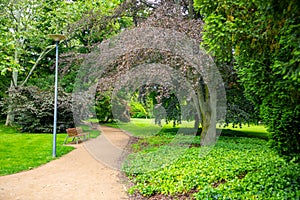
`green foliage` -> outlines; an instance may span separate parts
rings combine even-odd
[[[225,71],[221,73],[225,74],[227,75],[223,75],[223,79],[225,83],[226,87],[226,92],[227,108],[225,120],[225,124],[227,127],[230,123],[234,126],[240,126],[240,127],[246,124],[255,123],[257,124],[259,120],[261,120],[258,109],[255,107],[253,103],[246,98],[244,94],[243,87],[237,81],[237,75],[235,71],[230,71]]]
[[[97,93],[95,106],[95,110],[97,117],[97,118],[99,121],[100,122],[107,122],[111,119],[113,119],[112,112],[111,98],[110,98],[109,94],[101,94]]]
[[[132,101],[130,103],[130,111],[131,117],[136,118],[147,118],[148,114],[147,112],[141,103]]]
[[[113,34],[115,29],[119,30],[127,26],[130,22],[124,18],[120,18],[121,22],[117,22],[112,24],[108,23],[102,28],[98,18],[103,18],[111,12],[120,2],[119,0],[109,1],[74,1],[70,2],[62,1],[45,0],[41,1],[33,0],[15,0],[17,1],[7,0],[0,3],[1,16],[0,21],[0,70],[1,74],[9,74],[15,70],[19,72],[19,80],[24,79],[35,64],[39,64],[38,68],[34,69],[31,77],[37,79],[38,81],[30,81],[35,85],[41,79],[45,79],[44,83],[48,85],[41,86],[44,88],[51,85],[46,78],[54,71],[48,67],[54,64],[55,56],[54,51],[48,55],[43,55],[47,58],[39,61],[38,58],[43,50],[50,44],[54,44],[53,40],[47,37],[48,34],[59,33],[65,34],[68,37],[64,44],[67,48],[60,48],[60,53],[74,49],[79,49],[84,47],[84,40],[88,40],[89,45],[101,41],[106,37]],[[68,76],[67,80],[63,79],[65,82],[75,78],[72,73],[72,77]],[[92,18],[98,16],[97,20],[87,20],[88,16]],[[65,89],[71,92],[72,86]],[[84,36],[79,35],[84,32]],[[89,30],[87,33],[85,30]]]
[[[61,1],[45,0],[41,1],[33,0],[14,1],[10,0],[0,1],[1,18],[0,16],[0,70],[1,74],[6,74],[5,83],[10,82],[11,76],[11,72],[14,71],[15,85],[22,85],[26,83],[19,80],[29,77],[28,85],[33,85],[43,89],[51,90],[53,83],[53,68],[55,57],[55,51],[47,52],[41,57],[41,53],[50,44],[54,44],[53,40],[47,37],[48,34],[57,33],[65,34],[67,38],[60,46],[60,74],[62,78],[61,85],[68,92],[72,92],[73,88],[73,83],[77,73],[78,65],[78,61],[82,61],[82,55],[78,56],[70,55],[63,56],[63,52],[74,50],[85,53],[89,52],[91,46],[119,32],[132,24],[132,18],[127,16],[123,12],[115,13],[114,10],[121,2],[120,0],[106,1],[101,0],[93,1]],[[1,87],[0,96],[6,91],[8,87]],[[36,121],[35,126],[38,126]]]
[[[52,153],[52,134],[30,134],[24,133],[20,134],[15,128],[7,127],[2,124],[0,126],[0,165],[0,175],[6,175],[16,173],[25,170],[29,170],[53,160]],[[66,154],[75,148],[62,145],[67,134],[57,134],[57,156],[60,157]]]
[[[72,92],[74,87],[74,83],[76,78],[79,67],[80,66],[76,63],[71,63],[73,64],[69,67],[68,68],[66,66],[64,67],[62,67],[64,72],[66,69],[64,68],[67,68],[67,72],[68,73],[62,73],[62,77],[60,83],[61,87],[64,88],[65,92],[70,93]]]
[[[144,85],[141,89],[140,87],[138,100],[144,104],[146,104],[142,107],[147,107],[147,111],[153,110],[153,117],[155,117],[155,123],[161,126],[161,122],[164,118],[167,124],[172,121],[173,121],[173,126],[175,126],[181,123],[181,104],[187,103],[185,102],[179,102],[177,96],[168,89],[163,87],[162,85],[154,84],[150,84],[148,85]],[[192,120],[194,119],[194,115],[193,115]],[[154,61],[158,63],[158,60]],[[151,118],[152,116],[152,112],[150,116]]]
[[[292,162],[288,162],[281,158],[274,152],[268,148],[266,141],[254,138],[221,137],[215,147],[211,150],[207,156],[199,157],[200,147],[183,148],[182,144],[186,142],[193,145],[200,138],[180,140],[171,146],[164,145],[173,140],[169,134],[163,134],[158,137],[151,137],[151,140],[144,139],[139,144],[142,150],[135,154],[130,155],[124,165],[123,169],[135,185],[130,190],[131,193],[137,192],[145,196],[151,196],[157,194],[176,196],[183,194],[199,199],[295,199],[299,198],[300,166]],[[178,158],[174,155],[180,155]],[[182,136],[184,138],[190,136]]]
[[[12,93],[14,95],[13,98],[6,98],[4,101],[4,105],[7,109],[9,104],[14,106],[13,112],[15,116],[15,124],[21,127],[22,131],[27,132],[41,132],[48,133],[52,132],[53,128],[53,112],[54,90],[50,91],[42,91],[36,87],[32,86],[28,87],[20,88]],[[65,132],[65,128],[74,127],[73,116],[72,108],[71,95],[64,92],[60,88],[58,95],[58,109],[57,130],[60,132]]]
[[[74,11],[68,12],[71,16],[73,12],[77,13],[76,18],[67,26],[72,34],[72,37],[77,40],[80,44],[80,51],[88,51],[88,47],[92,46],[96,43],[102,42],[105,39],[113,35],[117,34],[120,30],[129,26],[132,24],[132,19],[125,15],[115,14],[114,11],[121,2],[120,0],[105,1],[101,0],[93,1],[89,0],[87,1],[77,1],[72,3]],[[63,14],[62,17],[68,19]],[[66,8],[70,7],[66,4]],[[69,20],[64,20],[67,22]],[[56,21],[60,21],[59,19]]]
[[[4,17],[0,14],[1,18],[0,19],[0,73],[2,75],[6,74],[6,72],[10,70],[11,71],[12,69],[17,67],[15,61],[14,63],[13,57],[10,56],[13,51],[13,45],[9,39],[8,40],[9,33],[8,29],[6,26],[6,22]],[[1,4],[0,6],[0,10],[2,10],[1,8]]]
[[[262,116],[265,123],[269,128],[270,132],[274,134],[273,141],[273,145],[279,152],[289,156],[289,159],[293,159],[294,155],[299,153],[299,143],[294,141],[299,135],[298,123],[291,123],[299,121],[299,114],[297,106],[300,104],[300,73],[299,66],[300,60],[299,53],[300,31],[299,27],[300,23],[300,5],[298,0],[276,2],[271,0],[263,1],[229,0],[231,1],[220,0],[216,1],[210,0],[195,0],[195,8],[203,17],[205,22],[203,40],[204,38],[203,46],[211,52],[219,62],[228,63],[234,63],[239,79],[245,90],[246,97],[254,103],[256,107],[261,109]]]
[[[23,72],[30,69],[35,63],[39,54],[47,45],[46,35],[52,32],[51,27],[44,27],[40,25],[52,19],[48,18],[40,19],[48,11],[44,11],[45,1],[29,0],[15,0],[13,1],[9,0],[0,2],[1,13],[0,34],[1,47],[0,56],[4,58],[1,61],[1,74],[14,71]]]
[[[137,91],[133,93],[132,97],[130,99],[130,104],[129,102],[130,110],[130,114],[132,118],[152,118],[153,116],[153,103],[154,93],[146,94],[144,90],[145,90],[145,85],[144,87],[140,87]]]
[[[2,89],[7,88],[5,89],[9,88],[10,81],[9,80],[6,76],[0,76],[0,88],[4,88]],[[7,94],[5,92],[5,90],[0,90],[0,102]],[[3,109],[1,103],[0,106],[0,119],[5,117],[4,114],[4,107]]]
[[[27,84],[28,86],[32,86],[40,88],[42,90],[52,90],[55,78],[54,75],[55,77],[54,73],[52,74],[48,74],[51,72],[47,71],[44,71],[44,74],[40,73],[34,74],[29,80]],[[59,83],[59,85],[63,85],[61,84]]]
[[[166,123],[168,123],[171,121],[173,121],[173,125],[174,127],[179,124],[181,123],[181,106],[179,101],[175,94],[171,94],[167,97],[163,97],[162,102],[162,106],[164,109],[166,113]]]
[[[299,105],[292,109],[284,109],[284,107],[277,107],[263,106],[262,113],[264,119],[269,125],[269,129],[268,129],[271,134],[271,146],[275,148],[279,152],[283,155],[288,157],[299,162],[300,160],[300,125],[299,127],[300,121],[300,107]]]

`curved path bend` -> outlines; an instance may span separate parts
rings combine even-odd
[[[71,145],[77,148],[60,158],[32,170],[10,175],[0,177],[0,200],[51,200],[57,199],[60,200],[110,200],[129,199],[126,190],[125,183],[122,182],[121,174],[119,170],[120,164],[126,155],[126,151],[123,151],[126,147],[129,141],[130,136],[119,129],[110,128],[102,126],[98,128],[102,131],[100,136],[94,139],[75,145]]]

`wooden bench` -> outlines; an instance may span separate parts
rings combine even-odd
[[[66,139],[65,139],[64,143],[65,145],[68,139],[69,138],[73,138],[72,141],[76,140],[76,144],[78,144],[78,140],[83,138],[84,140],[88,140],[86,139],[90,138],[90,133],[88,132],[83,132],[83,129],[81,127],[78,127],[74,128],[70,128],[66,129],[67,133]]]

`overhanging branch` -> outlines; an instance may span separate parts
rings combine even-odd
[[[25,85],[35,69],[39,63],[45,56],[46,55],[52,50],[55,48],[55,45],[50,45],[52,46],[47,46],[45,49],[40,55],[34,65],[31,69],[30,71],[21,85],[21,87]]]

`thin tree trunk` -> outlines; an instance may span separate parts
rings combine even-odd
[[[8,106],[8,110],[6,120],[5,126],[9,126],[13,125],[14,121],[13,107],[12,104],[9,104]],[[9,99],[12,99],[13,97],[13,92],[15,88],[14,82],[12,79],[11,84],[9,90]]]
[[[13,124],[14,120],[14,115],[12,113],[13,109],[11,103],[8,107],[8,113],[7,114],[5,126],[11,126]],[[11,94],[8,95],[11,96]],[[9,98],[11,98],[10,96]]]
[[[11,84],[9,90],[9,97],[10,99],[13,98],[13,92],[16,87],[17,89],[18,76],[18,72],[17,70],[13,70],[12,75],[12,79]],[[12,104],[9,104],[8,108],[8,112],[7,114],[5,126],[9,126],[13,125],[14,121],[13,107]],[[15,62],[18,63],[19,63],[18,54],[17,48],[15,51]]]
[[[200,120],[198,114],[195,114],[195,118],[194,129],[197,129],[198,130],[200,124]],[[198,132],[197,133],[198,135]]]
[[[188,13],[189,19],[193,19],[194,17],[194,8],[193,4],[194,6],[194,1],[193,0],[189,0],[188,11]]]

